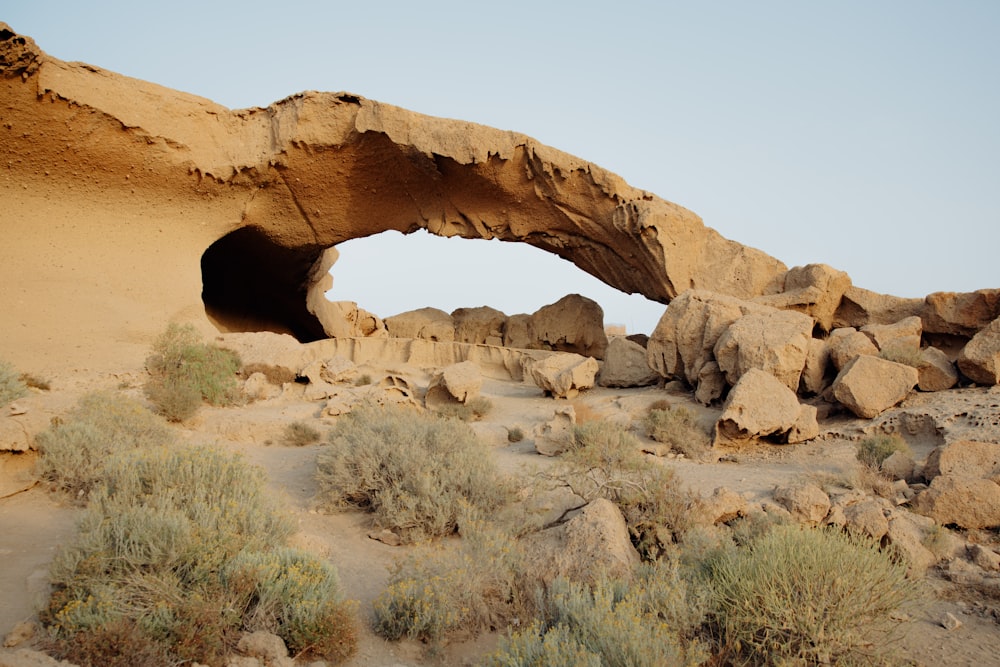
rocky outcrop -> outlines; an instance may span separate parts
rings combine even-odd
[[[390,337],[397,338],[421,339],[438,342],[455,341],[455,324],[451,315],[439,309],[427,307],[421,309],[405,312],[385,319],[385,324]]]
[[[425,397],[425,402],[428,407],[438,404],[444,404],[456,402],[464,404],[478,396],[482,385],[482,377],[477,365],[471,361],[464,361],[446,367],[433,375],[429,384]]]
[[[473,308],[460,308],[450,313],[455,327],[455,341],[464,343],[493,345],[500,346],[504,344],[504,335],[507,318],[503,312],[487,306]]]
[[[613,337],[608,344],[597,380],[597,385],[605,387],[636,387],[652,385],[658,382],[660,375],[648,366],[646,355],[646,350],[641,345],[623,337]]]
[[[915,368],[876,357],[864,355],[856,358],[844,367],[832,385],[833,396],[858,417],[872,418],[902,401],[917,384],[919,377]]]
[[[528,328],[529,348],[551,350],[574,353],[603,360],[608,343],[604,329],[603,311],[599,304],[588,298],[575,294],[569,294],[553,304],[542,307],[528,318]]]
[[[729,385],[735,385],[744,374],[751,369],[759,369],[772,375],[793,392],[797,391],[809,348],[813,327],[813,319],[798,312],[769,309],[765,311],[749,313],[733,322],[719,338],[714,347],[715,358]]]
[[[606,170],[518,133],[423,115],[348,93],[304,92],[264,107],[233,111],[208,100],[85,65],[60,61],[45,54],[33,41],[4,25],[0,33],[0,91],[5,123],[0,142],[7,165],[0,195],[16,223],[5,228],[5,257],[46,257],[29,271],[5,261],[0,268],[1,355],[34,346],[41,361],[54,351],[76,350],[81,332],[124,355],[140,360],[152,338],[173,318],[213,324],[225,331],[267,330],[292,333],[304,341],[328,336],[312,302],[330,261],[326,251],[342,242],[391,230],[527,243],[561,257],[613,287],[665,303],[690,286],[748,298],[778,291],[787,267],[766,254],[723,238],[688,210],[631,186]],[[63,314],[82,301],[91,305],[68,327]],[[91,214],[88,224],[69,225],[84,208]],[[45,299],[31,298],[46,284]]]

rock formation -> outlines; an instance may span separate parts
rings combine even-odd
[[[78,63],[63,62],[46,55],[33,41],[0,23],[0,145],[7,162],[0,188],[4,203],[4,250],[19,261],[0,264],[1,354],[17,349],[36,348],[40,363],[53,353],[88,358],[75,347],[82,333],[119,357],[139,354],[169,319],[210,322],[223,331],[273,330],[312,340],[328,336],[320,298],[339,243],[389,230],[523,242],[558,255],[617,289],[666,303],[686,288],[702,288],[747,298],[779,290],[786,269],[777,259],[719,236],[690,211],[626,184],[620,177],[524,135],[469,123],[425,116],[348,93],[303,92],[263,108],[231,110],[201,98]],[[45,300],[36,297],[40,284],[47,290]]]

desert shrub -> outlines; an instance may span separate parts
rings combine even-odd
[[[286,425],[283,431],[283,440],[286,444],[294,446],[305,446],[318,443],[321,439],[321,433],[315,428],[309,424],[301,420],[297,420]]]
[[[354,382],[354,386],[364,386],[371,385],[373,381],[371,375],[367,374],[362,374],[356,378]]]
[[[856,452],[857,459],[867,466],[877,469],[886,458],[898,451],[911,454],[910,448],[902,437],[897,434],[877,434],[865,438],[859,442]]]
[[[395,640],[405,637],[438,644],[447,634],[460,630],[465,633],[504,628],[514,619],[527,616],[533,594],[524,569],[525,563],[522,552],[512,534],[499,526],[481,521],[463,522],[461,543],[451,550],[425,547],[399,563],[391,573],[388,587],[374,602],[375,629],[384,638]]]
[[[906,578],[906,566],[880,551],[877,543],[835,530],[809,529],[787,524],[770,530],[744,548],[725,551],[709,565],[713,600],[713,616],[724,645],[738,657],[754,664],[847,664],[874,661],[887,646],[896,622],[891,619],[894,611],[916,596],[915,584]]]
[[[513,443],[521,442],[524,438],[524,434],[523,430],[519,427],[513,427],[508,429],[508,434],[507,436],[508,442]]]
[[[19,378],[26,387],[38,389],[44,391],[49,391],[51,388],[51,383],[48,379],[28,373],[21,373]]]
[[[264,630],[283,637],[291,653],[307,652],[330,659],[341,659],[351,654],[356,640],[351,607],[344,602],[337,572],[333,566],[308,553],[288,548],[281,548],[268,551],[243,551],[223,569],[223,580],[228,590],[240,591],[240,603],[245,610],[242,626],[247,631]]]
[[[668,445],[673,449],[692,459],[698,459],[705,455],[709,447],[709,440],[707,435],[696,423],[694,417],[690,411],[682,407],[668,407],[662,408],[650,409],[644,419],[644,425],[647,435],[656,441]]]
[[[269,384],[279,386],[296,381],[296,373],[285,367],[261,363],[251,363],[243,366],[240,372],[240,377],[247,378],[256,373],[262,373],[265,377]]]
[[[879,351],[879,357],[886,360],[910,366],[919,369],[924,363],[922,358],[920,349],[911,345],[901,344],[890,345]]]
[[[290,647],[330,658],[342,657],[354,646],[350,608],[342,602],[335,570],[309,555],[280,548],[291,531],[289,520],[276,512],[264,492],[262,471],[233,456],[208,448],[187,447],[166,449],[162,447],[127,452],[112,459],[81,521],[77,540],[57,555],[50,574],[55,589],[41,618],[50,630],[59,653],[69,656],[77,646],[89,646],[89,664],[129,664],[118,646],[101,638],[126,633],[121,645],[157,648],[152,653],[167,655],[170,665],[194,661],[220,665],[243,630],[267,628],[282,637]]]
[[[0,407],[3,407],[17,399],[27,395],[27,387],[12,365],[5,361],[0,360]]]
[[[704,648],[694,637],[704,615],[705,606],[694,605],[688,595],[687,585],[678,575],[673,565],[665,561],[646,567],[639,580],[631,585],[618,581],[601,580],[593,586],[560,578],[553,581],[543,596],[540,622],[502,642],[498,652],[488,658],[485,664],[491,667],[505,667],[517,665],[605,665],[609,667],[632,667],[700,664],[708,657]]]
[[[237,373],[242,365],[236,352],[202,342],[193,326],[171,323],[166,330],[154,343],[152,353],[145,361],[151,376],[145,387],[147,396],[161,413],[172,421],[181,421],[193,415],[202,400],[217,406],[235,404],[239,399],[240,393]],[[196,394],[199,398],[197,402],[193,401]]]
[[[380,406],[365,405],[345,416],[330,435],[331,443],[320,452],[317,462],[321,501],[331,506],[353,506],[373,512],[376,525],[394,531],[406,542],[453,533],[456,529],[462,508],[467,507],[473,512],[494,512],[509,496],[508,486],[502,481],[487,448],[464,422],[424,414],[403,406]]]
[[[491,401],[487,397],[478,396],[463,403],[457,402],[443,404],[435,410],[440,416],[455,418],[465,421],[477,421],[483,418],[491,411],[493,406]]]
[[[553,478],[568,487],[587,502],[602,497],[614,502],[622,511],[634,543],[642,555],[648,558],[656,558],[664,548],[689,527],[695,498],[681,486],[673,471],[647,459],[641,454],[637,439],[622,426],[608,421],[597,421],[578,426],[574,432],[575,446],[563,456],[563,465]]]
[[[163,421],[144,407],[140,402],[118,393],[108,391],[88,394],[82,397],[73,411],[36,436],[41,456],[39,460],[39,474],[42,479],[51,482],[56,489],[83,498],[103,477],[106,466],[114,456],[130,450],[165,445],[173,438]]]

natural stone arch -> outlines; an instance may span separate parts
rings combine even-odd
[[[323,305],[315,296],[330,262],[329,248],[347,240],[391,230],[407,233],[423,227],[433,234],[528,243],[567,260],[614,288],[665,303],[692,286],[747,298],[780,290],[786,267],[762,252],[722,238],[688,210],[630,186],[614,174],[520,134],[460,121],[429,117],[346,93],[301,93],[263,108],[232,111],[207,100],[84,65],[59,61],[4,25],[0,27],[0,90],[5,126],[0,143],[9,164],[0,191],[17,221],[6,230],[5,249],[18,256],[38,254],[38,237],[58,240],[29,277],[12,267],[0,266],[0,278],[6,286],[0,304],[11,321],[23,322],[6,344],[16,346],[53,331],[52,349],[74,348],[73,329],[106,342],[109,351],[125,343],[139,350],[171,319],[213,320],[223,328],[238,326],[243,314],[310,339],[318,332],[300,306],[315,314]],[[262,310],[223,286],[218,276],[239,267],[241,255],[259,257],[270,283],[254,283],[276,303]],[[39,284],[58,284],[71,281],[72,293],[51,297],[45,309],[19,296]],[[58,313],[74,311],[75,328],[62,328]],[[87,225],[74,224],[80,210],[88,211]],[[71,259],[72,273],[56,269]],[[205,285],[203,257],[212,276]]]

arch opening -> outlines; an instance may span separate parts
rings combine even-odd
[[[225,332],[269,331],[291,334],[302,342],[309,342],[327,337],[319,320],[306,309],[306,295],[313,266],[325,250],[324,246],[310,245],[290,249],[277,244],[258,228],[244,227],[230,233],[213,243],[201,256],[202,299],[207,315],[216,327]]]

